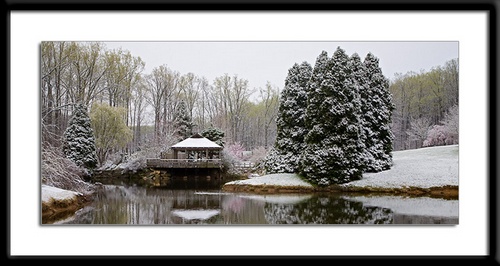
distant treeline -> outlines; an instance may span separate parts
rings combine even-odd
[[[419,148],[423,146],[429,146],[443,144],[458,144],[458,115],[459,93],[459,63],[458,59],[454,59],[447,62],[442,66],[437,66],[428,71],[421,71],[420,73],[410,72],[403,74],[398,74],[391,83],[390,88],[396,108],[393,114],[392,121],[392,128],[395,138],[393,144],[395,150],[401,150]]]

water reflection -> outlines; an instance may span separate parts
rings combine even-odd
[[[216,189],[197,190],[193,189],[168,189],[127,186],[105,185],[96,195],[93,204],[82,209],[70,218],[54,224],[160,225],[177,224],[228,225],[232,224],[251,225],[285,225],[298,224],[309,225],[342,224],[362,224],[366,225],[389,224],[458,224],[458,200],[445,200],[422,197],[416,198],[394,197],[375,196],[377,197],[355,196],[347,194],[300,194],[260,195],[240,193],[226,193]]]

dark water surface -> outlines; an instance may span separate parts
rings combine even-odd
[[[448,200],[423,197],[379,196],[354,196],[350,194],[319,193],[262,195],[243,193],[228,193],[220,190],[221,184],[216,182],[200,181],[196,183],[179,181],[167,188],[150,188],[137,186],[115,185],[104,185],[96,194],[92,204],[80,210],[72,217],[53,224],[135,225],[172,225],[176,224],[193,225],[287,225],[295,224],[310,225],[345,224],[379,225],[386,224],[444,224],[453,225],[458,224],[458,200]]]

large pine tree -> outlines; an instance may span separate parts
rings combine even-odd
[[[364,157],[363,141],[361,137],[361,107],[360,98],[350,69],[349,58],[343,49],[338,47],[330,60],[324,50],[318,57],[312,75],[308,92],[308,103],[306,111],[306,124],[308,132],[305,138],[306,147],[302,155],[301,166],[301,172],[304,177],[314,183],[321,185],[339,184],[361,179],[364,169]]]
[[[267,173],[294,173],[299,171],[299,161],[301,153],[305,147],[304,138],[307,132],[304,119],[307,106],[307,91],[308,83],[312,73],[312,68],[310,64],[303,61],[300,65],[296,63],[288,70],[288,74],[285,81],[285,87],[281,93],[277,119],[277,133],[276,140],[273,147],[266,158],[264,165]]]
[[[362,102],[362,117],[364,132],[366,136],[365,140],[367,164],[367,172],[377,172],[389,169],[392,166],[393,134],[391,130],[391,117],[395,107],[392,101],[392,96],[389,90],[389,82],[383,74],[379,64],[379,59],[369,52],[365,58],[363,63],[366,76],[364,80],[365,84],[360,91]]]
[[[71,118],[63,136],[63,151],[66,157],[75,162],[79,166],[91,170],[97,166],[98,162],[96,151],[95,137],[91,125],[91,121],[85,105],[81,104],[76,104]]]
[[[176,131],[176,135],[179,141],[183,140],[190,137],[193,133],[192,131],[193,129],[193,124],[190,116],[187,109],[187,105],[185,101],[181,101],[178,105],[174,116],[174,126]]]

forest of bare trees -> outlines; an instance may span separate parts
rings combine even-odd
[[[225,133],[224,143],[242,145],[246,151],[269,146],[274,142],[276,131],[275,119],[278,105],[279,87],[268,82],[264,88],[250,88],[246,79],[237,75],[222,73],[212,81],[195,73],[181,73],[169,67],[167,63],[154,67],[150,73],[144,73],[146,63],[126,50],[118,49],[109,50],[102,42],[41,42],[41,111],[42,141],[43,147],[59,148],[62,144],[62,137],[77,103],[82,103],[87,107],[89,112],[113,112],[122,117],[123,123],[130,129],[131,140],[125,144],[108,145],[101,149],[100,164],[104,164],[111,154],[131,154],[140,150],[167,148],[178,140],[176,124],[178,114],[177,110],[181,102],[185,104],[188,119],[192,126],[192,133],[200,132],[209,127],[216,127]],[[112,122],[101,119],[100,133],[102,138],[127,132],[117,132],[119,126],[111,127]],[[91,107],[100,104],[108,105],[107,110]],[[99,126],[94,120],[93,126]],[[95,113],[90,116],[99,115]]]
[[[62,147],[63,135],[77,103],[85,104],[91,117],[103,116],[103,112],[113,113],[113,117],[121,117],[121,121],[101,119],[93,119],[93,127],[99,128],[99,140],[105,140],[117,135],[127,136],[127,143],[113,142],[100,147],[99,165],[115,154],[132,154],[138,151],[165,149],[178,140],[176,124],[180,103],[184,105],[192,133],[199,132],[211,127],[217,128],[224,132],[224,141],[227,145],[238,144],[248,151],[268,149],[276,140],[276,118],[279,104],[280,88],[284,85],[267,83],[264,88],[250,88],[248,80],[241,76],[222,73],[212,81],[193,73],[181,73],[169,67],[168,62],[153,68],[149,74],[144,71],[146,62],[126,50],[108,48],[101,42],[41,42],[41,136],[42,148],[58,150]],[[396,108],[392,118],[392,130],[394,134],[394,150],[411,149],[431,145],[458,143],[458,58],[437,66],[428,72],[399,74],[390,83],[390,88]],[[439,134],[447,131],[454,126],[457,134],[443,139]],[[430,135],[435,133],[437,137],[429,139]],[[124,127],[113,123],[124,123]]]

